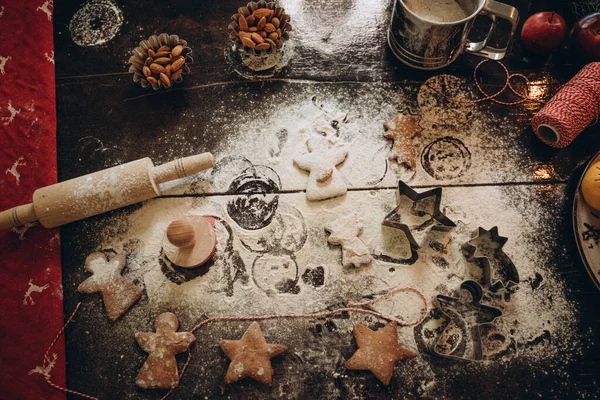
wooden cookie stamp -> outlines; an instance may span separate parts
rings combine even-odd
[[[176,220],[168,226],[163,243],[163,250],[167,258],[174,264],[180,267],[187,268],[194,268],[204,264],[212,257],[215,251],[217,242],[216,235],[214,229],[214,219],[208,217],[196,216],[189,216],[185,218]]]

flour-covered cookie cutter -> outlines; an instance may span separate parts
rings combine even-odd
[[[440,209],[442,192],[442,188],[438,187],[430,190],[419,193],[414,190],[401,179],[398,183],[398,191],[401,202],[401,196],[406,196],[415,203],[423,200],[429,197],[435,197],[434,201],[433,210],[431,214],[432,219],[438,223],[431,226],[431,230],[444,231],[449,231],[456,227],[456,224],[443,214]],[[412,250],[417,250],[421,246],[415,239],[409,226],[401,222],[401,216],[398,211],[402,204],[398,204],[397,207],[384,218],[381,225],[401,230],[406,236],[410,244]]]
[[[498,308],[482,304],[483,292],[481,285],[469,279],[461,284],[458,297],[439,295],[434,300],[434,305],[448,319],[439,337],[431,349],[436,356],[461,361],[477,361],[483,359],[483,349],[481,335],[481,326],[492,324],[496,319],[502,315],[502,311]]]
[[[467,261],[479,263],[483,270],[482,283],[484,287],[490,287],[490,291],[494,292],[503,289],[514,292],[520,280],[516,267],[510,258],[502,249],[508,238],[498,235],[498,227],[494,226],[489,231],[481,227],[479,227],[470,241],[463,245],[463,249],[467,256]],[[495,271],[501,269],[503,272],[503,279],[497,279],[492,270],[492,263]]]

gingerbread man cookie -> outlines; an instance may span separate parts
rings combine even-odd
[[[271,385],[274,371],[271,365],[270,359],[279,355],[287,351],[288,347],[284,345],[267,343],[257,322],[253,322],[240,340],[221,340],[220,346],[224,353],[231,361],[225,377],[225,383],[232,383],[244,378],[249,377],[259,382]]]
[[[331,233],[328,239],[329,243],[342,246],[342,266],[347,267],[351,266],[358,267],[367,266],[371,264],[372,258],[366,245],[358,236],[362,233],[363,226],[354,214],[349,214],[328,223],[324,228]]]
[[[150,332],[139,332],[135,334],[136,340],[142,349],[149,354],[136,379],[137,386],[146,389],[171,389],[177,387],[179,383],[179,375],[177,363],[175,355],[186,351],[195,340],[195,336],[189,332],[177,332],[179,325],[177,317],[173,313],[167,312],[158,316],[155,323],[155,327],[156,333]]]
[[[125,267],[126,263],[126,258],[122,255],[116,255],[109,261],[104,253],[100,252],[94,252],[86,258],[85,266],[86,270],[92,273],[93,275],[80,284],[77,290],[82,293],[90,294],[100,292],[102,296],[108,319],[115,320],[123,314],[142,296],[143,288],[135,284],[131,281],[121,275],[122,271]]]
[[[404,164],[413,169],[416,167],[416,162],[417,150],[412,141],[412,140],[421,130],[419,123],[420,118],[416,116],[397,114],[392,121],[384,122],[384,127],[385,131],[384,138],[393,140],[392,154],[390,155],[390,159],[397,160],[398,164]]]
[[[358,349],[346,363],[346,368],[352,370],[369,370],[385,385],[389,385],[394,370],[395,364],[401,360],[413,358],[418,355],[411,350],[398,345],[397,323],[393,321],[378,330],[374,331],[363,325],[356,325],[354,328],[354,333]]]
[[[331,147],[324,137],[316,136],[309,139],[307,143],[309,153],[299,156],[294,159],[294,163],[301,169],[309,172],[309,178],[306,190],[306,198],[310,201],[317,201],[337,197],[343,195],[347,192],[347,186],[341,173],[337,170],[336,166],[344,161],[348,155],[348,151],[342,147]]]

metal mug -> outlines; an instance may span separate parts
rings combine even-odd
[[[452,63],[463,51],[495,60],[501,59],[505,56],[508,45],[516,29],[519,17],[517,9],[511,6],[492,0],[456,0],[468,16],[458,21],[448,22],[435,22],[429,21],[417,15],[408,8],[404,0],[395,0],[390,26],[387,33],[389,46],[396,57],[409,66],[420,69],[431,70],[444,67]],[[486,15],[491,18],[492,23],[486,38],[478,42],[471,42],[468,37],[477,15]],[[508,20],[512,26],[510,34],[505,44],[500,47],[494,47],[487,44],[495,37],[496,18],[502,18]]]

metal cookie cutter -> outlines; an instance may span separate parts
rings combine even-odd
[[[482,285],[489,288],[492,293],[501,291],[505,291],[508,296],[504,300],[508,301],[511,293],[515,293],[516,287],[520,280],[518,272],[514,264],[510,258],[502,249],[508,238],[498,235],[498,227],[495,226],[488,231],[480,226],[474,235],[474,238],[465,244],[463,248],[467,256],[467,261],[479,263],[483,270]]]
[[[440,335],[431,350],[435,355],[455,360],[468,361],[475,361],[483,359],[481,328],[487,325],[492,325],[495,320],[502,315],[501,309],[481,304],[483,296],[483,289],[477,282],[470,280],[461,284],[458,297],[438,295],[434,301],[434,305],[445,315],[447,321]]]
[[[429,219],[417,226],[412,226],[416,231],[422,231],[430,225],[432,230],[445,231],[449,231],[456,227],[456,224],[443,214],[440,210],[442,188],[438,187],[421,193],[419,193],[414,190],[404,182],[401,179],[398,184],[398,190],[399,198],[397,207],[384,218],[381,225],[401,230],[406,236],[413,251],[419,250],[420,245],[414,237],[410,226],[403,222],[401,211],[406,208],[402,198],[404,196],[413,201],[409,211],[414,216],[423,218],[429,215]]]

